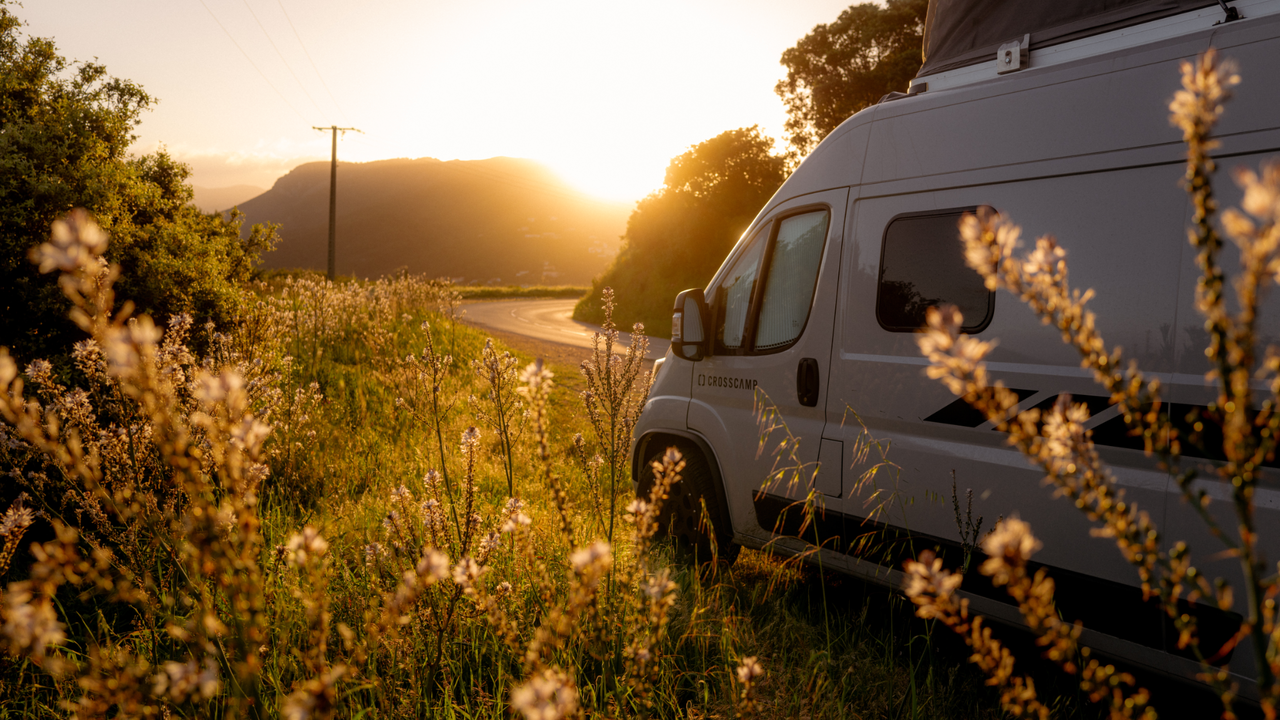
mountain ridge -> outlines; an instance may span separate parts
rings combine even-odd
[[[337,198],[337,272],[342,275],[375,277],[399,271],[457,278],[476,283],[528,284],[545,282],[586,284],[615,256],[633,204],[598,200],[575,190],[542,164],[526,159],[499,157],[482,160],[394,159],[338,165]],[[282,243],[264,258],[266,268],[327,268],[329,162],[301,164],[276,181],[271,189],[240,205],[248,223],[279,222]]]

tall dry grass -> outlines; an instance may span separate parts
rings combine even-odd
[[[409,277],[340,284],[307,277],[278,278],[252,290],[233,328],[195,328],[181,315],[160,325],[115,300],[117,269],[102,261],[107,239],[83,213],[63,220],[34,255],[46,271],[59,273],[73,316],[87,334],[68,369],[33,359],[24,367],[0,350],[0,455],[15,498],[0,522],[0,717],[275,716],[294,718],[457,715],[488,717],[768,715],[795,710],[817,717],[841,717],[852,707],[909,716],[971,717],[986,701],[972,693],[962,675],[931,660],[901,610],[886,637],[861,596],[815,621],[812,576],[760,553],[744,553],[736,567],[710,575],[673,563],[655,520],[684,460],[673,452],[661,458],[649,496],[630,498],[629,433],[648,388],[639,349],[618,357],[608,331],[580,374],[519,361],[464,325],[448,285]],[[793,649],[819,623],[844,627],[823,637],[824,654],[814,657]],[[193,336],[208,352],[190,350]]]

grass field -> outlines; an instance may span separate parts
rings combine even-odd
[[[71,384],[36,363],[21,375],[5,355],[0,370],[8,388],[5,464],[26,470],[25,503],[39,513],[26,539],[40,541],[35,556],[18,552],[5,580],[6,653],[0,660],[0,717],[127,716],[446,717],[806,717],[979,718],[1000,716],[999,703],[957,639],[917,618],[901,596],[756,551],[744,551],[733,566],[690,570],[653,536],[653,511],[633,507],[630,477],[608,482],[609,445],[587,408],[608,417],[610,404],[641,401],[648,380],[607,393],[599,381],[626,368],[595,362],[595,386],[575,367],[537,365],[450,318],[457,297],[452,288],[407,277],[373,283],[328,283],[315,277],[278,277],[254,291],[237,326],[223,333],[171,324],[164,334],[112,320],[111,299],[87,270],[66,271],[82,290],[78,303],[99,350],[85,346]],[[1066,717],[1082,712],[1070,693],[1056,702]],[[59,430],[42,429],[32,418],[57,416]],[[187,342],[209,348],[204,358],[188,351]]]

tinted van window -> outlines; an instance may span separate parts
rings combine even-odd
[[[901,215],[890,222],[885,232],[882,250],[876,308],[877,320],[882,327],[891,331],[910,332],[926,327],[926,310],[930,307],[949,304],[958,306],[966,322],[962,330],[968,333],[979,332],[989,324],[994,307],[994,294],[986,288],[980,275],[966,264],[958,224],[964,214],[974,212],[976,207]]]

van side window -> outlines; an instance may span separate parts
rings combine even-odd
[[[994,293],[986,288],[980,275],[966,264],[958,224],[963,214],[975,212],[977,208],[956,209],[900,215],[891,220],[884,234],[876,306],[876,317],[882,327],[893,332],[912,332],[927,327],[926,309],[946,304],[957,305],[964,318],[963,332],[975,333],[987,328],[994,309]]]
[[[759,230],[716,289],[714,299],[716,318],[716,352],[726,354],[745,354],[777,352],[795,342],[805,327],[810,311],[830,218],[829,209],[807,210],[779,218]]]
[[[799,337],[807,322],[827,231],[828,211],[822,210],[785,218],[779,223],[772,251],[760,314],[755,344],[755,350],[768,350],[790,344]]]
[[[726,278],[716,290],[716,303],[722,318],[717,330],[717,345],[730,350],[742,350],[746,336],[746,325],[752,297],[755,289],[761,257],[767,234],[762,232],[752,239],[751,245],[733,266]]]

